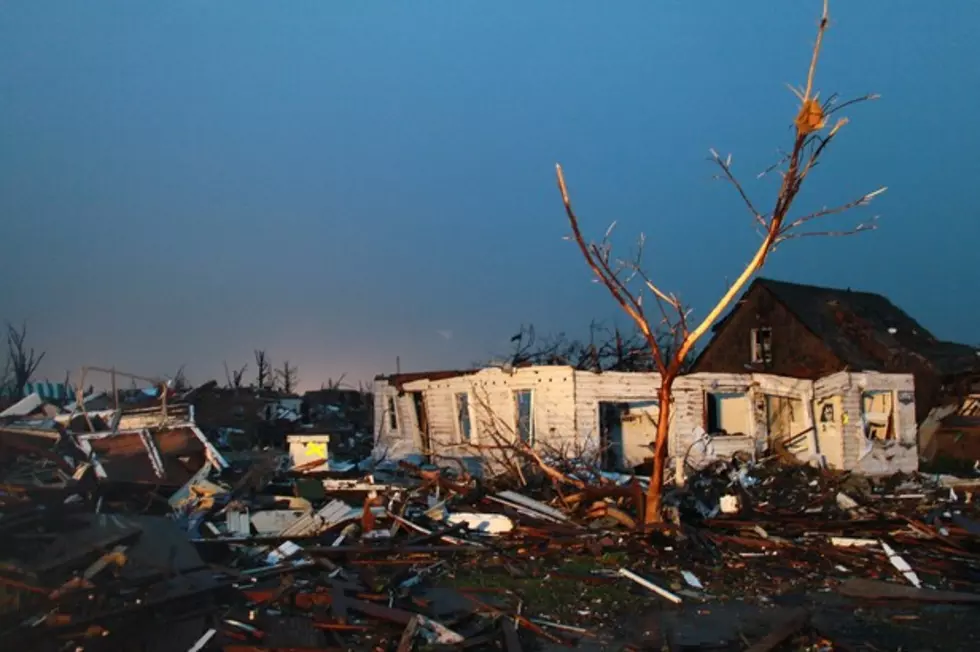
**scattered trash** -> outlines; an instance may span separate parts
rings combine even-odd
[[[686,583],[691,587],[700,590],[704,588],[699,579],[692,573],[690,571],[682,570],[681,573]]]
[[[859,505],[856,501],[849,496],[841,492],[836,495],[836,501],[838,505],[841,509],[847,510],[851,510],[856,509]]]
[[[738,497],[734,495],[726,495],[721,497],[720,502],[720,508],[722,513],[729,514],[739,513],[740,505]]]

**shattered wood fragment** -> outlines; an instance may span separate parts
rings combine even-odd
[[[212,638],[216,635],[217,629],[211,628],[190,648],[189,648],[187,652],[199,652],[204,649]]]
[[[564,513],[541,502],[512,491],[500,491],[496,497],[488,496],[488,498],[497,498],[512,504],[516,504],[535,513],[548,516],[552,519],[559,522],[564,522],[569,519]]]
[[[424,639],[430,644],[453,645],[461,643],[465,640],[463,636],[438,622],[421,614],[416,614],[415,617],[418,620],[419,632]]]
[[[500,534],[509,532],[514,529],[514,524],[512,520],[503,514],[490,514],[466,512],[452,512],[445,521],[452,525],[463,523],[471,530],[481,533],[490,534]]]
[[[536,618],[530,620],[539,625],[569,632],[581,637],[585,637],[596,638],[595,634],[585,628],[562,624]]]
[[[831,537],[831,544],[837,547],[868,547],[878,545],[878,540],[874,539],[861,539],[846,537]]]
[[[461,546],[466,546],[482,548],[482,544],[474,541],[470,541],[447,536],[435,533],[393,513],[394,512],[387,511],[388,516],[397,522],[411,529],[426,535],[438,536],[440,540]]]
[[[407,624],[400,638],[397,648],[397,652],[410,652],[414,647],[414,643],[416,635],[420,626],[420,621],[418,616],[414,616]]]
[[[676,604],[680,604],[682,600],[679,596],[632,572],[624,568],[620,568],[618,571],[619,574],[652,591],[664,598]]]
[[[370,631],[371,627],[367,625],[361,625],[346,623],[341,623],[318,621],[313,621],[311,625],[317,629],[329,631],[355,631],[357,632]]]
[[[905,559],[897,554],[888,544],[882,541],[881,546],[893,566],[904,575],[907,580],[916,588],[921,588],[921,581],[917,575]]]
[[[4,577],[0,574],[0,585],[10,587],[15,589],[29,592],[40,595],[48,595],[52,592],[48,589],[47,589]]]

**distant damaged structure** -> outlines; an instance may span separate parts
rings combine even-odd
[[[180,402],[171,402],[175,398],[163,381],[146,393],[148,405],[127,405],[102,393],[86,396],[62,409],[47,403],[35,392],[0,413],[0,456],[6,463],[15,462],[20,455],[47,458],[50,463],[40,475],[36,465],[26,465],[24,471],[34,477],[34,482],[41,486],[57,486],[71,479],[81,481],[89,474],[120,483],[153,486],[181,486],[207,465],[220,470],[228,467],[228,463],[196,424],[193,406]],[[104,407],[107,401],[114,402],[114,407]]]

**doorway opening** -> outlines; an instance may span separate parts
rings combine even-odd
[[[432,451],[427,414],[423,392],[420,391],[411,393],[416,416],[416,420],[419,434],[422,457],[426,463],[432,463]]]
[[[602,469],[608,471],[627,471],[643,465],[652,459],[652,445],[656,438],[657,425],[659,420],[659,402],[655,400],[636,400],[632,401],[599,402],[600,464]]]

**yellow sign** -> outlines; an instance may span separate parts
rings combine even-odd
[[[310,442],[305,445],[305,450],[306,454],[312,456],[314,459],[318,458],[327,459],[327,444],[323,442]]]

